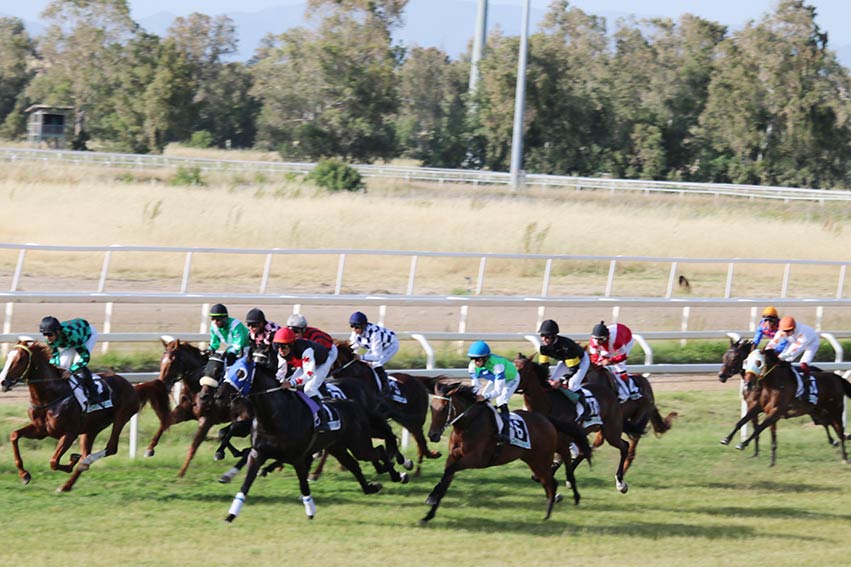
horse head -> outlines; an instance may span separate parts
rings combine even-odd
[[[548,380],[549,376],[549,368],[546,364],[536,363],[530,358],[521,353],[518,353],[518,357],[513,360],[516,369],[518,370],[518,374],[520,381],[518,389],[525,391],[530,384],[530,380],[535,380],[543,387],[547,389],[550,388]]]
[[[463,410],[475,401],[475,397],[470,387],[456,382],[452,383],[436,382],[431,397],[430,407],[431,415],[431,425],[427,437],[434,442],[439,441],[443,433],[450,423],[463,412]]]
[[[161,361],[159,379],[169,386],[184,378],[186,374],[196,370],[205,364],[206,358],[200,349],[188,343],[172,337],[165,335],[161,337],[164,348],[164,352]]]
[[[755,345],[752,341],[744,339],[740,339],[736,341],[730,340],[730,346],[724,354],[722,358],[722,366],[718,373],[719,382],[725,383],[729,378],[738,373],[744,377],[743,365],[746,358],[753,350]]]
[[[6,362],[0,374],[0,388],[4,392],[8,391],[21,381],[28,383],[36,373],[40,373],[43,366],[49,362],[49,351],[47,346],[29,338],[21,338],[8,354]]]

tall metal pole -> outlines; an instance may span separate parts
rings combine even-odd
[[[478,0],[478,4],[475,33],[474,34],[468,90],[471,95],[476,92],[480,76],[479,69],[479,63],[482,57],[483,50],[486,39],[487,27],[487,16],[488,0]]]
[[[511,187],[516,190],[521,184],[521,172],[523,149],[523,120],[525,104],[526,69],[527,62],[528,36],[530,13],[530,0],[524,0],[521,33],[521,39],[519,51],[515,99],[515,106],[510,169]]]

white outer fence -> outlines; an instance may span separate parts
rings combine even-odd
[[[627,180],[535,174],[525,174],[525,186],[549,190],[597,191],[691,195],[705,195],[789,201],[810,201],[820,203],[851,200],[851,191],[795,188],[728,184],[717,184],[640,180]],[[183,167],[196,167],[204,171],[223,171],[274,174],[306,174],[315,167],[316,163],[228,160],[151,155],[16,148],[0,148],[0,160],[11,163],[30,162],[88,165],[126,169],[157,169]],[[365,177],[394,179],[443,184],[458,184],[510,186],[512,177],[506,172],[361,164],[353,166]]]

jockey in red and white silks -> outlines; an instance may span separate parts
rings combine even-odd
[[[634,343],[631,331],[626,325],[620,323],[604,326],[602,322],[595,327],[587,348],[592,363],[601,366],[609,366],[614,373],[621,374],[626,373],[626,362]]]

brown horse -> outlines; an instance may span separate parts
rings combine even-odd
[[[636,448],[640,440],[647,430],[648,423],[652,425],[655,435],[659,437],[671,428],[673,419],[679,415],[675,412],[670,412],[666,417],[662,417],[656,405],[654,392],[648,379],[641,375],[631,375],[641,395],[638,399],[628,399],[620,403],[624,424],[624,431],[628,433],[629,445],[627,458],[624,464],[624,475],[635,458]],[[609,387],[617,396],[617,386],[612,383],[614,377],[605,367],[591,364],[582,385],[597,384]],[[598,431],[593,447],[599,447],[603,441],[602,432]]]
[[[576,422],[576,406],[562,394],[551,387],[548,380],[549,370],[547,365],[535,363],[530,359],[520,353],[514,362],[520,377],[520,385],[518,390],[522,389],[526,407],[531,410],[552,416],[563,421]],[[606,442],[620,451],[620,458],[615,476],[617,489],[622,493],[628,492],[628,484],[624,481],[625,465],[628,454],[629,444],[622,437],[625,426],[631,428],[625,431],[629,434],[639,434],[643,431],[635,428],[631,422],[624,422],[621,408],[616,395],[609,386],[602,386],[595,384],[590,384],[584,388],[592,392],[598,403],[602,425],[591,425],[585,428],[586,433],[600,431]],[[591,454],[583,453],[573,463],[574,468]]]
[[[72,474],[57,491],[64,492],[70,491],[81,473],[89,468],[93,462],[116,453],[120,434],[124,426],[139,409],[140,405],[138,393],[126,379],[113,373],[102,373],[98,375],[102,383],[109,389],[112,407],[84,413],[72,390],[66,371],[50,364],[50,349],[45,344],[28,339],[18,341],[13,348],[0,375],[0,387],[4,393],[23,380],[29,387],[31,404],[29,410],[30,424],[13,432],[10,437],[19,476],[25,485],[31,481],[31,474],[24,468],[18,445],[19,438],[40,439],[51,437],[58,439],[58,444],[50,462],[51,469]],[[92,448],[98,433],[111,425],[112,429],[105,449],[92,454]],[[61,458],[79,436],[81,453],[72,455],[68,464],[60,464]]]
[[[724,383],[734,375],[738,374],[743,378],[741,395],[746,405],[746,411],[735,425],[730,433],[719,442],[723,445],[728,446],[734,436],[749,420],[755,430],[759,422],[759,415],[764,412],[760,402],[760,391],[755,387],[756,382],[750,381],[744,382],[744,361],[753,350],[755,345],[751,340],[741,339],[735,341],[730,338],[730,345],[722,357],[722,365],[718,373],[719,381]],[[777,439],[776,438],[776,422],[770,425],[771,439],[770,466],[774,466],[776,462]],[[839,445],[839,441],[832,438],[829,425],[823,425],[829,444],[835,447]],[[754,451],[753,456],[757,457],[759,453],[759,435],[753,438]]]
[[[392,397],[384,397],[380,403],[387,417],[398,423],[411,433],[417,445],[418,455],[414,475],[419,476],[423,458],[434,459],[441,457],[440,452],[429,449],[423,430],[429,407],[429,391],[419,378],[401,373],[392,373],[389,377],[398,387],[400,393],[408,402],[403,404]],[[335,378],[352,377],[361,379],[379,405],[379,387],[372,367],[358,358],[348,343],[338,343],[338,358],[329,381],[333,383]]]
[[[497,435],[496,415],[487,402],[477,402],[471,387],[462,385],[454,385],[437,382],[434,386],[435,390],[431,402],[432,424],[439,423],[452,426],[444,472],[426,500],[431,507],[428,513],[419,523],[424,524],[433,518],[456,473],[462,470],[484,468],[506,464],[519,459],[525,462],[546,491],[547,501],[545,520],[550,517],[554,503],[561,498],[556,493],[553,462],[555,454],[559,454],[566,464],[567,479],[573,491],[574,503],[578,504],[580,497],[573,474],[569,447],[571,442],[577,443],[583,452],[590,454],[590,447],[582,429],[572,422],[563,422],[538,413],[521,410],[515,413],[523,418],[528,428],[530,448],[498,444]]]
[[[779,360],[778,354],[774,350],[752,351],[745,363],[745,381],[756,384],[753,389],[757,390],[759,403],[766,415],[765,419],[755,427],[752,435],[735,447],[742,450],[764,429],[773,425],[780,419],[805,415],[810,415],[816,424],[833,427],[838,437],[842,461],[848,463],[843,422],[844,404],[844,397],[851,397],[851,383],[833,373],[823,372],[814,372],[818,393],[816,404],[796,397],[797,381],[794,370],[788,362]]]

